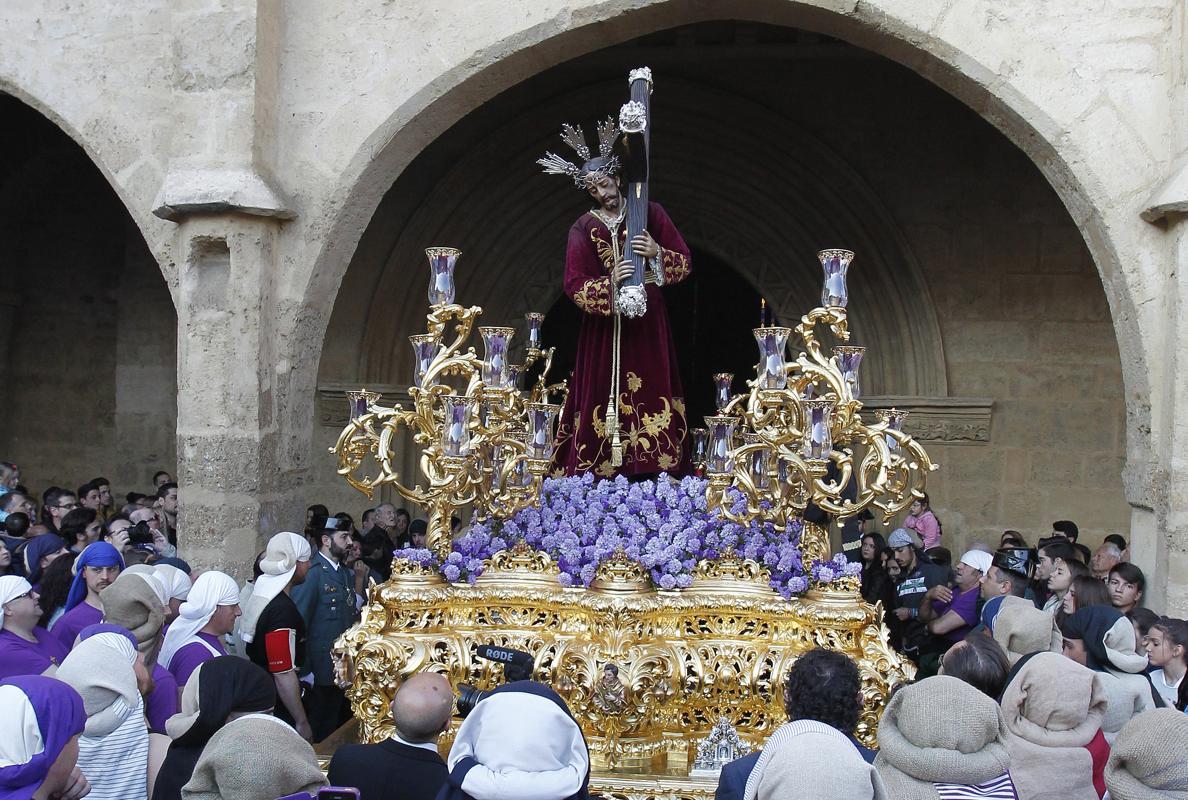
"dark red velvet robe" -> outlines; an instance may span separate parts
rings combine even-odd
[[[569,395],[560,418],[553,473],[571,475],[592,471],[601,478],[664,471],[678,475],[688,472],[685,406],[673,340],[661,288],[652,282],[646,283],[647,311],[640,319],[621,317],[619,409],[620,438],[624,451],[622,467],[611,465],[611,443],[605,425],[611,379],[614,326],[612,270],[616,262],[609,229],[596,215],[587,211],[574,224],[569,233],[563,289],[583,313]],[[676,283],[690,275],[691,261],[687,245],[661,206],[650,202],[647,229],[662,250],[656,260],[665,285]],[[619,254],[625,250],[626,224],[618,225]]]

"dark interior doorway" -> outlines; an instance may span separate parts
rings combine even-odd
[[[759,324],[760,293],[727,263],[711,254],[692,247],[693,273],[687,280],[664,290],[684,390],[689,428],[702,427],[705,416],[715,413],[712,375],[721,372],[734,372],[736,393],[745,389],[745,379],[753,377],[757,355],[752,329]],[[556,379],[570,375],[574,367],[581,313],[567,296],[561,295],[547,313],[542,329],[543,341],[558,348],[550,376]]]

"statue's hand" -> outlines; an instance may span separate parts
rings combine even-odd
[[[659,255],[660,249],[658,245],[648,232],[646,231],[632,238],[631,244],[633,252],[646,258],[653,258]]]
[[[613,281],[617,285],[622,283],[633,275],[634,269],[632,262],[624,260],[620,262],[615,268],[612,274]]]

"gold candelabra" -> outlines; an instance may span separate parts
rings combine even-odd
[[[694,430],[694,461],[707,477],[707,503],[733,522],[746,523],[758,519],[780,526],[803,514],[810,503],[834,517],[838,524],[866,509],[877,509],[885,523],[923,495],[927,473],[937,468],[921,445],[901,429],[908,413],[894,409],[877,412],[878,421],[869,425],[862,420],[858,370],[865,348],[840,343],[826,357],[816,331],[823,324],[843,343],[849,342],[846,275],[854,254],[846,250],[824,250],[817,254],[825,274],[821,305],[802,317],[794,331],[803,348],[793,361],[785,356],[792,328],[767,324],[765,317],[753,332],[761,354],[754,380],[747,380],[748,392],[734,396],[731,392],[732,374],[715,374],[717,414],[706,417],[706,428]],[[828,557],[828,541],[808,536],[801,539],[806,558]],[[736,488],[744,502],[727,492]]]
[[[542,313],[527,314],[527,355],[522,365],[510,362],[510,344],[516,330],[509,327],[478,327],[486,351],[480,360],[473,347],[464,348],[483,309],[455,304],[454,270],[461,251],[442,247],[426,249],[430,267],[428,333],[409,336],[415,355],[415,376],[409,391],[413,408],[380,406],[381,394],[365,389],[347,392],[351,417],[330,452],[338,458],[338,474],[371,499],[376,488],[387,484],[405,498],[423,507],[428,515],[427,545],[444,561],[451,547],[451,520],[456,510],[472,505],[480,517],[506,518],[538,501],[542,479],[550,467],[555,441],[556,420],[568,388],[565,381],[549,385],[547,378],[555,348],[541,348]],[[421,453],[419,466],[426,483],[405,484],[394,464],[400,429],[408,430]],[[522,376],[537,362],[543,363],[540,375],[527,393],[517,388]],[[375,475],[358,475],[370,458],[378,470]]]

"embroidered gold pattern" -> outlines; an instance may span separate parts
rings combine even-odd
[[[679,466],[687,428],[683,398],[659,398],[660,407],[653,412],[647,413],[648,406],[638,394],[646,383],[634,371],[627,374],[627,390],[619,395],[620,436],[624,446],[624,466],[634,463],[656,464],[658,469],[672,469]],[[610,443],[605,430],[605,406],[599,404],[585,420],[592,425],[598,438],[598,445],[594,453],[586,443],[578,444],[576,448],[577,474],[590,471],[602,477],[612,477],[616,471],[609,459]],[[579,441],[576,433],[561,429],[558,436],[559,442],[562,436]],[[582,421],[577,421],[574,428],[580,428]]]
[[[574,302],[583,312],[607,316],[611,315],[611,307],[609,289],[609,278],[588,279],[573,295]]]
[[[660,260],[664,274],[664,284],[673,284],[684,280],[690,273],[689,259],[686,255],[661,247]]]

